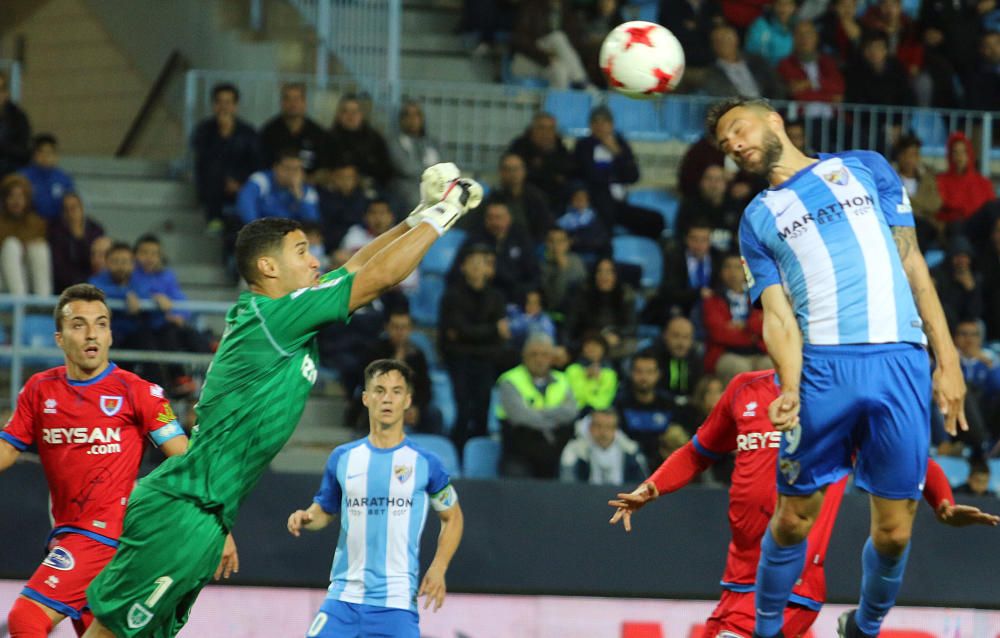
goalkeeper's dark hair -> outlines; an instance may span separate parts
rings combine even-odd
[[[717,145],[717,128],[719,120],[728,112],[735,108],[744,107],[764,110],[770,112],[778,112],[766,98],[756,98],[741,96],[737,96],[724,99],[714,103],[708,108],[705,119],[705,133],[713,145]]]
[[[107,307],[106,297],[104,292],[98,287],[88,283],[82,283],[68,286],[61,294],[53,312],[53,317],[55,322],[56,332],[62,332],[62,322],[64,310],[67,305],[76,301],[94,301],[101,302]],[[109,319],[111,312],[109,307],[108,312]]]
[[[281,249],[283,238],[289,233],[303,228],[299,222],[291,219],[276,217],[268,217],[255,220],[244,226],[239,232],[236,239],[235,250],[236,265],[240,274],[249,285],[259,281],[260,273],[257,267],[257,261],[261,256],[279,253]]]
[[[366,390],[375,378],[394,371],[398,372],[403,378],[409,392],[412,390],[414,381],[414,372],[405,362],[395,359],[377,359],[368,364],[364,372],[364,386]]]

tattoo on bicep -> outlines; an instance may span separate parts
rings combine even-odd
[[[901,259],[904,263],[910,254],[916,250],[918,250],[916,240],[915,230],[913,227],[893,226],[891,231]]]

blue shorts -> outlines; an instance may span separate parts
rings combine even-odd
[[[420,638],[418,613],[410,610],[345,602],[327,598],[311,624],[306,635],[309,638]]]
[[[929,359],[925,350],[915,344],[895,343],[848,346],[806,346],[803,351],[800,426],[782,436],[778,470],[778,492],[787,495],[808,495],[838,480],[851,471],[854,457],[855,484],[871,494],[888,499],[919,499],[924,484],[929,446],[931,391],[931,376]]]

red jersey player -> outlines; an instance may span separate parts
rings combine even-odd
[[[631,514],[660,495],[678,490],[715,462],[731,452],[736,453],[729,498],[731,541],[722,582],[723,593],[705,628],[703,638],[750,638],[754,629],[754,589],[761,541],[777,503],[776,469],[781,433],[776,431],[768,418],[767,408],[779,394],[774,370],[738,374],[728,386],[716,406],[691,441],[671,455],[650,477],[630,494],[620,494],[608,504],[618,508],[611,520],[612,525],[623,518],[626,531],[631,530]],[[824,560],[827,548],[846,483],[846,478],[828,487],[822,510],[809,536],[806,566],[785,611],[784,634],[787,638],[802,637],[813,623],[825,600]],[[924,495],[942,522],[957,526],[975,524],[997,525],[1000,519],[967,505],[954,505],[951,489],[941,468],[931,460],[928,465]]]
[[[160,387],[109,363],[110,315],[101,290],[86,283],[66,288],[55,309],[56,341],[64,353],[65,365],[36,374],[29,379],[18,396],[14,415],[0,434],[0,471],[6,470],[29,445],[36,445],[49,487],[55,524],[48,541],[49,553],[22,591],[7,619],[12,638],[34,638],[44,636],[67,616],[72,619],[78,634],[82,634],[90,620],[84,590],[113,555],[118,544],[128,497],[136,480],[147,436],[168,456],[185,452],[188,441]]]

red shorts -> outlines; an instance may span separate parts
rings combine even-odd
[[[749,638],[753,635],[755,617],[754,592],[736,592],[724,590],[719,603],[708,620],[701,638],[704,638]],[[807,633],[820,612],[790,603],[785,610],[783,631],[785,638],[804,638],[812,634]]]
[[[35,572],[22,591],[23,595],[75,620],[81,618],[81,613],[87,605],[86,589],[99,572],[109,563],[116,552],[115,548],[78,533],[65,533],[51,540],[49,544],[49,553]]]

